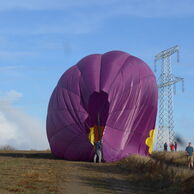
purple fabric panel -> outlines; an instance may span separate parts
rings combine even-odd
[[[81,105],[80,100],[80,90],[79,83],[81,76],[80,72],[76,66],[74,66],[64,73],[60,80],[51,97],[48,110],[47,119],[47,134],[52,152],[58,157],[64,157],[64,154],[68,148],[69,144],[71,147],[71,143],[79,136],[80,142],[82,142],[82,138],[86,139],[88,135],[88,130],[85,126],[84,123],[89,114],[85,110]],[[84,150],[86,147],[83,143],[80,147]],[[78,156],[78,152],[74,152],[74,157]],[[81,158],[77,157],[76,159],[78,160]],[[85,150],[82,155],[84,156]],[[87,150],[90,150],[89,146]],[[85,159],[85,157],[80,159]]]
[[[79,126],[78,131],[80,131],[80,133],[85,132],[85,127],[81,124],[78,122],[83,121],[87,118],[87,114],[86,114],[79,112],[79,113],[76,119],[73,119],[77,116],[72,116],[69,111],[65,110],[61,110],[63,111],[52,111],[52,112],[48,114],[48,124],[49,128],[48,133],[49,138],[50,138],[59,131],[66,127],[67,126],[71,125],[76,123],[77,126]]]
[[[94,91],[98,92],[100,91],[99,84],[100,73],[101,61],[101,55],[97,54],[93,55],[90,55],[84,58],[76,64],[81,73],[82,77],[84,83],[91,92],[95,92]],[[81,84],[80,86],[82,86]]]
[[[74,160],[85,160],[86,158],[85,153],[90,153],[87,157],[89,160],[90,155],[92,152],[92,146],[87,140],[86,142],[87,136],[87,135],[83,133],[79,133],[79,126],[78,128],[76,124],[72,125],[70,125],[66,127],[65,127],[53,136],[50,141],[51,150],[54,154],[55,156],[63,158],[68,159],[74,158]],[[73,150],[72,149],[75,151],[70,154],[69,150]],[[74,146],[77,145],[76,147]]]
[[[77,131],[73,129],[75,129],[77,128],[76,124],[74,124],[65,127],[56,133],[50,138],[50,142],[49,142],[51,147],[51,151],[53,152],[55,156],[59,157],[63,157],[66,150],[75,137],[79,136],[81,134]]]
[[[102,55],[101,65],[100,78],[100,86],[101,90],[106,91],[108,91],[113,81],[116,79],[117,75],[121,69],[123,64],[127,59],[130,55],[126,53],[118,51],[111,51],[113,52],[104,53],[106,54]]]
[[[80,104],[86,111],[88,108],[90,96],[92,95],[92,91],[88,88],[84,81],[82,77],[80,79],[80,100],[81,98]]]
[[[72,67],[63,74],[58,83],[58,87],[66,88],[69,92],[70,91],[75,94],[80,95],[80,91],[79,84],[78,85],[81,75],[81,74],[78,68],[76,67],[78,66],[74,66]]]
[[[79,70],[81,74],[79,86],[80,88],[80,92],[81,104],[84,109],[87,110],[89,104],[89,100],[90,96],[94,91],[99,92],[99,83],[100,75],[101,59],[101,55],[97,54],[93,55],[90,55],[84,58],[77,63],[77,67]]]
[[[119,139],[121,139],[123,134],[118,130],[116,130],[109,128],[107,125],[106,129],[107,129],[106,133],[106,137],[110,137],[114,139],[116,141],[110,141],[110,139],[108,138],[104,138],[103,136],[103,156],[106,162],[116,161],[117,160],[122,159],[119,157],[120,151],[120,143]]]
[[[56,96],[57,97],[53,98],[56,104],[51,107],[53,108],[50,107],[47,117],[48,123],[48,128],[52,123],[52,128],[49,128],[48,133],[49,139],[53,134],[58,132],[64,126],[74,123],[75,123],[79,126],[79,130],[81,131],[85,131],[85,126],[84,128],[83,124],[88,115],[87,112],[80,108],[80,97],[65,88],[60,88],[62,87],[57,86],[57,89],[55,89]],[[52,105],[52,100],[51,103]]]
[[[64,159],[68,160],[87,161],[91,161],[93,157],[94,153],[93,145],[88,141],[88,137],[87,136],[83,134],[83,135],[78,136],[73,139],[73,140],[67,148],[65,152],[64,153]]]
[[[134,58],[133,56],[129,56],[125,61],[122,67],[117,75],[116,79],[114,79],[106,92],[109,94],[110,109],[109,112],[112,112],[114,107],[114,111],[117,110],[121,110],[125,108],[129,109],[136,105],[136,102],[138,93],[138,89],[137,87],[140,82],[140,74],[137,66],[134,62]],[[130,102],[128,99],[130,95]]]
[[[112,113],[109,113],[107,124],[108,128],[106,127],[104,132],[103,141],[107,143],[103,147],[105,153],[108,149],[115,150],[120,150],[111,154],[111,158],[109,155],[105,154],[104,155],[106,161],[112,161],[116,160],[133,153],[137,153],[147,155],[147,147],[145,144],[146,139],[149,135],[149,131],[154,128],[155,124],[155,120],[157,109],[157,87],[155,83],[155,79],[153,76],[149,76],[149,77],[141,79],[139,83],[132,89],[136,90],[132,93],[128,93],[128,98],[125,97],[124,102],[122,98],[123,93],[118,91],[117,93],[112,93],[113,96],[110,97],[110,102],[112,97],[114,99],[119,103],[119,98],[122,103],[118,106],[116,102],[112,107]],[[119,106],[122,110],[117,110]],[[132,94],[132,97],[129,95]],[[109,146],[108,148],[105,146]],[[130,109],[127,108],[130,107]]]

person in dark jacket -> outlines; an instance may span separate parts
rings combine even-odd
[[[164,144],[164,151],[167,151],[168,147],[168,145],[166,141]]]
[[[97,141],[94,145],[95,150],[94,161],[96,164],[97,160],[97,156],[98,158],[98,162],[101,163],[102,157],[102,142],[101,141]]]
[[[175,149],[175,153],[177,150],[177,142],[174,143]]]
[[[193,168],[193,151],[194,151],[192,146],[190,141],[189,143],[185,150],[187,154],[188,167],[191,168]]]

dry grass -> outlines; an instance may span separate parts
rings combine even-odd
[[[165,194],[172,193],[184,193],[188,194],[194,192],[194,170],[187,169],[186,162],[186,157],[184,152],[170,153],[156,152],[150,157],[146,157],[134,155],[118,162],[97,164],[85,162],[74,162],[59,160],[53,157],[50,151],[26,151],[2,150],[0,153],[0,193],[69,193],[73,193],[77,192],[82,193],[157,193]]]
[[[186,161],[186,156],[184,152],[170,153],[172,152],[156,152],[150,157],[146,157],[134,155],[127,158],[117,163],[121,168],[126,170],[130,173],[136,175],[136,179],[134,175],[134,180],[135,184],[144,185],[150,186],[156,190],[157,190],[157,193],[186,193],[188,194],[194,192],[194,171],[187,168]]]
[[[152,154],[152,158],[153,158],[162,162],[165,162],[167,164],[177,166],[182,166],[182,167],[187,165],[187,160],[186,153],[182,151],[178,151],[180,152],[155,152]]]
[[[60,182],[58,179],[61,171],[64,167],[64,161],[60,160],[53,160],[46,157],[44,158],[45,154],[52,156],[50,153],[40,152],[33,152],[27,151],[23,152],[13,151],[1,151],[0,154],[0,193],[14,192],[19,193],[56,193],[59,191],[60,183],[61,181],[65,182],[65,178],[67,178],[62,175],[60,178]]]

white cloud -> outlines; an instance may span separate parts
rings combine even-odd
[[[38,20],[35,24],[30,25],[18,25],[14,27],[8,25],[7,27],[3,26],[0,30],[0,34],[5,34],[14,33],[16,35],[26,34],[30,35],[45,34],[71,33],[72,34],[82,34],[89,33],[98,29],[108,20],[120,16],[124,16],[129,17],[133,16],[138,17],[147,17],[145,18],[154,17],[158,18],[163,17],[177,17],[194,16],[194,1],[190,0],[184,0],[186,1],[178,0],[177,1],[173,0],[123,0],[122,2],[119,0],[109,0],[105,1],[93,0],[94,1],[86,0],[79,0],[75,1],[65,0],[58,0],[54,1],[50,0],[11,0],[2,2],[0,7],[0,11],[15,10],[31,10],[25,13],[27,21],[29,15],[33,15],[33,13],[35,17],[37,13],[36,10],[42,11],[38,13],[41,13],[47,16],[42,20]],[[51,22],[53,13],[48,11],[52,11],[55,10],[60,10],[60,18],[56,18],[54,23]],[[30,53],[20,52],[22,53],[15,53],[15,55],[29,55]],[[8,55],[2,52],[0,55]],[[49,21],[45,18],[50,18]],[[29,21],[32,17],[29,17]]]
[[[53,34],[75,34],[77,35],[82,34],[86,34],[96,30],[100,27],[103,21],[103,20],[107,18],[105,15],[97,13],[82,13],[76,12],[78,13],[66,15],[62,15],[59,21],[55,21],[55,23],[51,23],[47,20],[43,21],[39,21],[35,23],[32,20],[32,24],[31,26],[27,25],[19,25],[15,27],[11,26],[0,28],[0,34],[5,34],[3,35],[12,34],[14,30],[14,35],[32,35]],[[7,57],[11,55],[18,56],[31,56],[37,54],[26,51],[17,51],[19,52],[13,51],[14,52],[8,51],[0,51],[0,56]],[[2,45],[5,45],[5,42],[3,42]],[[48,17],[50,17],[49,14]],[[8,40],[6,43],[7,44]]]
[[[6,145],[10,145],[18,149],[36,149],[38,150],[45,149],[49,148],[46,135],[46,131],[44,122],[27,114],[21,109],[15,106],[14,106],[13,102],[17,100],[22,97],[22,94],[14,90],[8,91],[5,95],[0,97],[0,146]]]
[[[1,103],[5,103],[10,104],[10,102],[13,103],[11,102],[17,101],[21,96],[22,98],[22,93],[18,92],[14,90],[11,90],[7,92],[4,96],[0,96],[0,101]]]
[[[88,6],[107,5],[111,4],[115,2],[117,2],[120,0],[109,0],[102,2],[104,1],[94,0],[78,0],[74,1],[70,0],[54,0],[56,1],[50,0],[27,0],[29,1],[23,0],[8,0],[10,1],[5,1],[1,2],[0,10],[9,10],[18,9],[37,10],[63,10],[68,8],[83,7]]]
[[[129,1],[124,1],[125,3],[118,4],[117,9],[114,9],[113,13],[116,15],[120,15],[122,14],[130,16],[145,17],[183,17],[187,16],[194,15],[194,2],[191,0],[184,0],[186,1],[178,0],[133,0]]]
[[[4,65],[2,66],[1,64],[0,68],[0,72],[11,71],[13,71],[23,67],[24,66],[18,65]],[[2,98],[1,96],[0,98]]]
[[[12,139],[16,137],[17,136],[15,128],[15,125],[13,123],[9,122],[7,122],[7,120],[2,112],[0,112],[0,140],[1,144],[7,144],[7,141],[10,139]]]
[[[5,58],[10,57],[18,57],[29,56],[33,56],[37,54],[34,52],[20,51],[0,51],[0,57],[7,57]]]
[[[1,1],[0,11],[13,10],[61,10],[78,9],[77,11],[82,8],[88,8],[92,10],[96,7],[95,12],[100,14],[102,11],[107,10],[103,13],[107,14],[112,13],[110,14],[116,15],[125,14],[134,16],[147,17],[153,17],[176,16],[185,16],[194,14],[194,1],[190,0],[145,0],[108,0],[104,1],[94,0],[78,0],[74,1],[70,0],[27,0],[29,1],[23,0],[11,0],[7,1]]]

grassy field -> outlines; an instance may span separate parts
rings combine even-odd
[[[155,152],[151,157],[131,156],[119,162],[97,164],[86,162],[73,162],[56,159],[49,151],[12,151],[6,150],[4,151],[0,151],[0,193],[35,193],[39,194],[50,193],[65,193],[69,194],[74,193],[85,193],[83,194],[92,193],[154,193],[187,193],[185,194],[193,193],[194,189],[194,170],[188,169],[186,165],[186,157],[184,152],[171,153]]]

